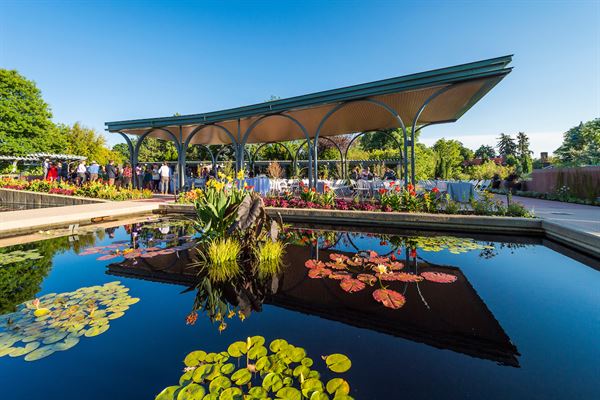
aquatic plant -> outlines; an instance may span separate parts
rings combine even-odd
[[[122,317],[129,307],[140,300],[128,294],[128,288],[115,281],[100,286],[84,287],[72,292],[57,294],[48,294],[20,305],[15,312],[0,316],[0,357],[4,356],[17,357],[24,356],[25,361],[34,361],[48,356],[57,351],[63,351],[71,348],[78,344],[82,336],[93,337],[106,332],[110,327],[110,321]]]
[[[304,263],[308,271],[308,277],[314,279],[321,279],[326,278],[340,281],[340,288],[346,292],[351,293],[359,292],[368,287],[377,287],[372,293],[373,299],[388,308],[397,309],[403,307],[406,301],[404,295],[388,287],[392,282],[417,283],[425,280],[438,283],[452,283],[458,279],[454,275],[436,272],[424,272],[419,275],[400,271],[404,268],[404,264],[398,261],[393,253],[389,256],[383,256],[374,251],[360,252],[351,257],[341,254],[333,253],[329,255],[330,261],[325,262],[317,259],[309,259]]]
[[[260,278],[269,277],[279,272],[283,264],[283,258],[285,251],[285,242],[268,240],[260,244],[254,249],[257,262],[258,277]]]
[[[225,400],[244,399],[267,399],[274,395],[279,399],[297,400],[306,399],[323,399],[350,400],[350,384],[344,379],[337,376],[325,382],[321,373],[316,368],[314,360],[308,356],[305,349],[293,345],[282,339],[275,339],[267,347],[263,336],[253,336],[244,341],[238,341],[229,345],[226,351],[208,353],[202,350],[193,351],[184,358],[185,368],[178,385],[169,386],[156,396],[155,400],[206,399],[221,399]],[[351,367],[351,360],[343,354],[333,354],[321,357],[327,369],[333,373],[340,374],[347,372]]]
[[[206,268],[208,275],[213,281],[220,282],[231,279],[240,273],[240,267],[238,263],[238,258],[240,257],[241,245],[237,239],[231,238],[218,238],[212,239],[206,247],[205,252],[201,253],[204,258],[204,268]]]
[[[28,250],[15,250],[8,252],[0,252],[0,267],[6,265],[29,260],[37,260],[43,258],[43,257],[38,251],[34,249]]]

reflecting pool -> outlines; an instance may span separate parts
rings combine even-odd
[[[225,354],[232,371],[244,362],[259,364],[260,354],[240,356],[232,343],[262,336],[266,347],[281,348],[283,339],[301,353],[297,361],[309,354],[323,383],[341,375],[355,399],[438,398],[503,398],[576,399],[594,398],[599,392],[600,275],[596,261],[578,258],[536,238],[472,237],[409,232],[374,233],[296,226],[280,234],[288,242],[283,263],[255,269],[243,268],[220,275],[204,268],[196,247],[197,232],[185,220],[165,219],[95,230],[76,236],[57,237],[0,249],[0,382],[3,399],[152,399],[165,388],[177,384],[189,362],[188,354],[196,350]],[[326,356],[340,353],[351,359],[351,368],[335,370]]]

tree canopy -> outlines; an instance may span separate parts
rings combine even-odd
[[[507,134],[501,133],[498,139],[497,147],[500,155],[506,157],[509,155],[516,155],[517,149],[517,144],[511,136]]]
[[[63,138],[58,135],[58,131],[52,120],[52,114],[49,105],[43,100],[41,92],[33,81],[27,79],[14,70],[0,69],[0,154],[9,155],[22,155],[35,152],[61,152],[65,145]]]
[[[496,153],[494,147],[489,145],[482,145],[474,152],[474,156],[483,160],[488,160],[496,156]]]
[[[600,118],[595,119],[584,123],[583,122],[564,133],[563,138],[563,144],[554,152],[561,164],[568,166],[596,165],[600,164]]]

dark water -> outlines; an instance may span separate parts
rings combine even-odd
[[[345,353],[352,361],[352,369],[343,375],[352,387],[351,395],[358,399],[440,398],[507,399],[595,399],[600,391],[600,272],[531,240],[507,242],[451,237],[414,237],[297,229],[290,234],[285,271],[249,288],[250,297],[225,288],[221,296],[230,309],[245,314],[244,322],[237,316],[226,320],[227,328],[219,333],[219,321],[211,322],[207,312],[200,311],[195,325],[186,325],[186,317],[198,301],[196,289],[185,291],[199,281],[195,269],[189,265],[195,258],[194,251],[185,249],[191,230],[180,223],[170,227],[164,223],[144,228],[140,226],[121,227],[74,238],[59,238],[2,249],[2,255],[17,250],[34,250],[43,258],[22,260],[0,265],[0,331],[7,342],[7,316],[20,304],[49,293],[67,293],[119,280],[129,291],[120,295],[141,299],[109,323],[111,328],[98,336],[84,337],[70,349],[56,352],[36,361],[25,361],[23,357],[0,357],[0,399],[151,399],[166,386],[177,384],[186,354],[194,350],[221,351],[234,341],[258,334],[269,340],[282,337],[294,345],[303,347],[312,358],[333,353]],[[400,309],[387,308],[373,299],[371,287],[352,294],[341,290],[338,279],[310,279],[304,263],[310,257],[328,261],[331,252],[351,256],[361,250],[390,254],[406,264],[403,273],[439,272],[457,277],[454,283],[438,283],[425,280],[418,283],[387,282],[390,288],[404,295],[405,303]],[[77,255],[86,249],[113,244],[129,246],[133,239],[140,247],[177,248],[155,256],[96,260],[104,254]],[[115,249],[99,248],[106,253]]]

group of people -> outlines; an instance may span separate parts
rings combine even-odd
[[[61,181],[70,182],[80,186],[87,182],[94,182],[102,178],[108,186],[113,186],[130,188],[134,185],[133,178],[137,179],[137,186],[157,193],[168,194],[170,187],[170,180],[174,176],[173,172],[166,162],[160,166],[156,164],[146,166],[138,165],[133,169],[130,164],[117,165],[111,160],[103,167],[93,160],[88,166],[84,160],[81,160],[77,166],[72,168],[67,161],[52,162],[47,158],[43,163],[43,170],[44,180],[51,181]]]
[[[385,171],[382,177],[377,176],[374,172],[372,172],[368,166],[361,170],[358,166],[351,171],[350,178],[353,180],[372,180],[376,178],[380,178],[383,180],[396,180],[397,178],[396,172],[392,168],[386,167]]]

